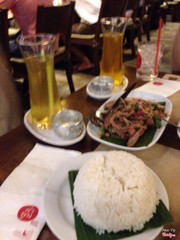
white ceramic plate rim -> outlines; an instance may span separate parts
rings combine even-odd
[[[36,127],[33,123],[31,117],[31,110],[27,111],[24,117],[24,122],[25,126],[30,133],[37,138],[42,141],[46,143],[51,144],[57,146],[68,146],[76,143],[82,140],[84,137],[86,133],[86,128],[84,123],[82,134],[81,132],[81,135],[76,138],[72,139],[67,139],[67,140],[60,137],[55,133],[53,129],[47,129],[43,130],[39,128]]]
[[[111,143],[100,138],[100,129],[94,125],[89,121],[87,125],[87,132],[90,137],[96,141],[102,143],[106,145],[120,149],[132,151],[136,151],[143,150],[147,149],[154,145],[159,139],[163,133],[168,122],[162,121],[162,127],[159,129],[157,129],[153,139],[149,144],[148,146],[136,147],[129,147]],[[165,101],[166,103],[165,110],[168,114],[169,115],[165,118],[168,120],[169,120],[172,110],[172,105],[171,101],[163,96],[146,92],[135,90],[134,90],[127,96],[130,97],[141,98],[146,99],[150,99],[158,101]],[[97,110],[102,111],[103,111],[104,106],[107,102],[117,98],[122,94],[118,93],[117,94],[113,96],[109,99]]]
[[[74,224],[74,219],[73,210],[70,191],[68,176],[68,171],[73,170],[78,170],[83,164],[86,161],[95,154],[98,152],[90,152],[81,155],[75,158],[69,159],[65,162],[63,162],[61,166],[54,174],[45,187],[43,199],[44,205],[44,209],[46,221],[51,230],[56,236],[58,238],[62,240],[77,240],[76,235]],[[160,198],[164,203],[168,210],[169,208],[169,201],[167,192],[163,184],[157,175],[148,167],[154,177],[157,189]],[[160,228],[151,229],[144,232],[140,234],[127,238],[123,238],[123,240],[142,240],[146,239],[151,240],[155,238],[159,233],[163,227],[158,227]],[[104,154],[106,153],[104,150]]]
[[[126,76],[123,76],[123,85],[120,85],[119,89],[118,87],[115,87],[112,93],[110,94],[102,95],[95,93],[91,90],[91,84],[92,80],[89,82],[86,88],[86,91],[89,96],[93,98],[101,100],[109,98],[118,92],[121,92],[126,89],[128,84],[128,80]]]

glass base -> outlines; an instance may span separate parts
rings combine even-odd
[[[38,128],[43,129],[48,129],[52,128],[52,122],[46,119],[42,120],[43,121],[38,121],[32,118],[32,121],[34,125]]]
[[[144,72],[144,74],[142,71],[138,71],[137,69],[136,74],[136,78],[140,80],[145,81],[147,82],[152,81],[156,78],[157,78],[157,74],[155,75],[151,73]]]

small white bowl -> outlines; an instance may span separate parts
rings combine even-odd
[[[53,126],[54,130],[59,136],[64,138],[67,139],[72,139],[76,138],[82,133],[83,129],[83,118],[82,114],[78,111],[69,109],[63,109],[63,110],[55,115],[52,122],[53,122]]]
[[[103,94],[108,94],[112,93],[112,92],[114,88],[114,82],[112,78],[107,76],[98,76],[94,78],[93,78],[91,82],[91,88],[94,93],[100,94],[105,95]]]

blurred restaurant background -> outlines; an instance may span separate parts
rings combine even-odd
[[[136,68],[137,46],[140,41],[157,41],[159,19],[163,18],[163,24],[161,34],[161,41],[164,45],[164,52],[162,62],[159,70],[166,73],[172,73],[171,62],[172,47],[175,35],[179,26],[180,18],[180,1],[176,0],[167,1],[161,0],[146,0],[142,1],[138,0],[126,0],[118,2],[123,4],[122,16],[130,18],[124,38],[123,53],[123,61],[125,66],[131,66]],[[98,33],[97,27],[100,22],[100,17],[105,16],[112,11],[111,6],[107,9],[102,9],[103,2],[109,2],[109,7],[114,1],[108,0],[102,0],[97,23],[93,24],[93,27],[90,32],[76,33],[72,33],[73,25],[81,21],[76,10],[76,1],[74,2],[73,11],[69,20],[64,17],[64,21],[59,22],[59,25],[64,25],[66,21],[69,21],[70,29],[70,37],[60,35],[58,44],[58,49],[55,53],[55,57],[61,55],[61,51],[66,51],[64,59],[60,61],[55,62],[55,75],[61,99],[88,84],[93,77],[99,74],[99,63],[101,59],[102,49],[102,35],[100,29]],[[21,32],[20,26],[19,26],[10,9],[0,9],[0,39],[11,66],[14,80],[22,101],[23,107],[25,113],[29,108],[29,93],[26,68],[21,57],[11,54],[10,47]],[[43,21],[37,13],[37,22],[36,30],[40,29],[41,30],[51,32],[50,27],[54,20],[54,25],[58,17],[49,14],[49,20],[44,23],[43,27],[38,23]],[[69,1],[57,0],[53,1],[54,8],[69,4]],[[88,63],[83,65],[83,56],[88,59]],[[74,85],[74,90],[70,84],[71,79]],[[130,16],[128,13],[130,9]],[[79,56],[81,52],[83,55]]]

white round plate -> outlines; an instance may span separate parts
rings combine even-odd
[[[33,124],[31,116],[31,112],[30,110],[25,114],[24,119],[24,123],[28,131],[37,138],[44,142],[57,146],[68,146],[76,143],[82,140],[86,133],[86,128],[84,123],[83,131],[81,134],[81,135],[74,139],[66,139],[62,138],[55,133],[53,129],[41,129],[36,127],[35,124]]]
[[[180,128],[177,128],[177,133],[180,139]],[[180,127],[180,122],[179,120],[178,126]]]
[[[46,221],[51,230],[56,236],[58,239],[65,240],[77,240],[76,235],[74,224],[74,219],[72,203],[69,183],[68,176],[68,172],[71,170],[77,170],[91,157],[98,152],[90,152],[81,155],[75,158],[69,159],[65,162],[62,163],[60,168],[56,171],[45,187],[43,199],[44,203],[44,209]],[[157,191],[161,199],[164,203],[168,210],[169,208],[169,201],[167,193],[165,188],[163,184],[157,175],[149,168],[148,168],[151,172],[155,180]],[[128,238],[123,238],[123,240],[142,240],[146,239],[151,240],[155,238],[161,231],[162,227],[151,229],[144,232]],[[106,154],[106,152],[103,153]]]
[[[149,148],[155,144],[159,139],[163,133],[168,122],[162,121],[161,125],[162,124],[161,128],[157,129],[155,134],[152,140],[149,144],[150,145],[139,147],[129,147],[113,143],[101,139],[101,133],[100,128],[96,126],[89,121],[87,125],[87,132],[89,136],[93,139],[98,142],[115,148],[122,149],[128,151],[134,151],[145,150]],[[168,115],[165,120],[169,120],[172,110],[172,104],[170,100],[160,95],[150,93],[136,90],[132,90],[128,96],[129,97],[140,98],[149,100],[153,100],[166,103],[165,107],[165,111]],[[115,100],[122,94],[117,93],[105,102],[98,110],[103,112],[104,110],[104,105],[109,101]]]
[[[101,100],[110,98],[112,96],[117,93],[122,91],[126,89],[128,84],[128,80],[127,77],[123,76],[123,84],[116,86],[114,86],[114,88],[111,94],[101,95],[103,94],[98,94],[93,91],[91,87],[91,83],[92,81],[89,82],[86,88],[86,91],[89,96],[93,98]]]

